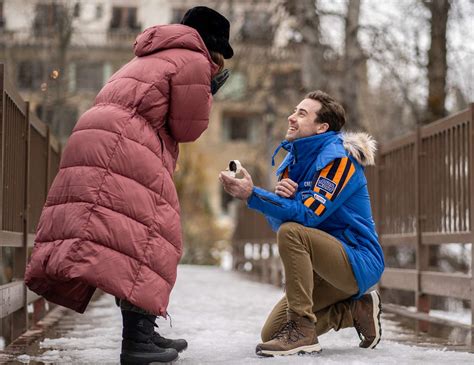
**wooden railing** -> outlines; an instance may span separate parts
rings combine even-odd
[[[1,334],[7,344],[24,332],[32,321],[36,322],[45,311],[45,301],[26,288],[23,279],[29,254],[33,246],[35,229],[50,185],[59,168],[60,146],[55,137],[50,134],[48,126],[29,111],[29,103],[24,101],[7,79],[4,64],[0,64],[1,111],[0,170],[1,187],[0,194],[0,239],[2,278],[0,289],[0,304]],[[34,307],[30,316],[28,312],[29,303]]]
[[[474,248],[469,257],[471,273],[429,271],[429,250],[431,246],[451,243],[464,244],[474,244],[474,128],[473,124],[474,104],[470,104],[469,109],[420,128],[408,135],[380,146],[375,167],[366,168],[366,172],[374,216],[381,244],[388,260],[387,249],[391,247],[411,246],[415,252],[416,261],[413,268],[386,268],[379,285],[379,289],[397,289],[414,293],[417,312],[386,303],[385,309],[420,320],[420,323],[434,322],[462,328],[471,333],[471,350],[474,350],[474,278],[472,267],[474,263]],[[279,263],[274,234],[268,231],[264,220],[256,220],[255,214],[242,206],[233,243],[235,269],[263,281],[281,285],[282,269]],[[466,300],[471,302],[471,326],[449,320],[442,320],[429,316],[430,306],[430,295]],[[245,231],[245,224],[250,227]]]

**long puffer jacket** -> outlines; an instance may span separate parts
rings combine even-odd
[[[148,28],[138,36],[134,46],[136,56],[113,75],[97,96],[93,107],[80,117],[64,150],[59,171],[51,187],[38,224],[34,250],[26,271],[25,282],[30,289],[49,300],[83,313],[96,287],[160,316],[165,316],[170,294],[175,282],[177,265],[182,253],[182,243],[179,204],[172,176],[178,155],[178,143],[193,141],[207,128],[211,103],[210,83],[218,68],[212,60],[198,32],[184,25],[165,25]]]

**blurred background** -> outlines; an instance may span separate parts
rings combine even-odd
[[[143,29],[156,24],[178,23],[187,9],[196,5],[207,5],[224,14],[231,21],[231,40],[236,56],[225,65],[232,71],[231,77],[215,98],[209,128],[196,144],[182,145],[175,180],[181,200],[186,263],[230,265],[231,240],[234,234],[239,207],[223,190],[217,180],[218,172],[225,169],[230,159],[238,159],[251,172],[255,184],[272,190],[276,180],[270,161],[272,152],[284,136],[287,126],[287,117],[307,91],[321,89],[332,95],[344,105],[348,114],[347,130],[368,130],[379,142],[384,142],[467,107],[473,100],[474,0],[405,0],[401,1],[351,0],[221,0],[217,1],[171,0],[1,0],[0,5],[0,57],[7,65],[6,75],[35,112],[64,146],[79,116],[93,104],[95,96],[111,75],[133,57],[132,47],[135,38]],[[267,227],[262,226],[262,237],[269,235]],[[3,282],[8,282],[8,272],[4,272]]]

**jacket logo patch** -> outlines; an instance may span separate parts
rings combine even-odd
[[[336,184],[332,181],[324,177],[319,177],[316,184],[317,187],[331,194],[333,194],[336,188]]]
[[[323,197],[317,194],[314,194],[313,196],[315,200],[319,201],[320,203],[324,204],[326,203],[326,199]]]
[[[304,183],[304,187],[311,187],[311,183],[313,182],[310,181],[305,181]]]

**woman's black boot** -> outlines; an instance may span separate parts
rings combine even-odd
[[[178,359],[178,353],[175,349],[158,347],[152,340],[154,333],[154,324],[157,316],[152,315],[146,315],[130,311],[122,311],[123,325],[122,339],[121,365],[143,365],[153,363],[168,363]]]

